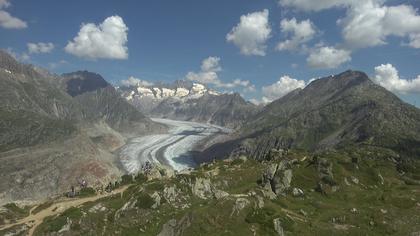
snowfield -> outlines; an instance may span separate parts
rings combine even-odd
[[[120,160],[126,170],[130,173],[136,173],[140,170],[142,165],[148,160],[155,163],[159,163],[171,166],[175,170],[181,170],[196,166],[191,154],[195,146],[208,137],[220,134],[225,134],[230,132],[230,130],[225,128],[213,125],[193,122],[169,120],[167,119],[152,119],[153,121],[164,124],[170,127],[168,134],[151,135],[135,138],[129,141],[120,151]]]

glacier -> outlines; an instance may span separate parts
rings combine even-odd
[[[121,163],[127,172],[132,173],[136,173],[140,171],[143,164],[147,161],[154,163],[158,163],[172,167],[175,170],[180,171],[188,168],[192,168],[196,166],[196,164],[191,153],[198,144],[207,138],[221,134],[226,134],[231,132],[231,130],[226,128],[214,125],[194,122],[170,120],[168,119],[152,118],[152,121],[166,125],[169,127],[168,133],[164,134],[149,135],[132,139],[128,141],[126,145],[121,148],[119,155]]]

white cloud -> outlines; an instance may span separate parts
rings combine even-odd
[[[273,84],[268,86],[262,87],[263,96],[263,100],[268,101],[272,101],[280,98],[292,91],[298,88],[304,88],[306,84],[305,81],[292,78],[289,76],[285,75],[285,76],[280,77],[278,81],[277,82]]]
[[[29,43],[27,44],[28,50],[30,54],[48,53],[50,53],[54,48],[54,44],[52,43],[45,43],[39,42],[41,43]]]
[[[376,46],[386,44],[387,37],[391,36],[404,37],[408,37],[410,41],[407,45],[418,49],[419,44],[418,40],[420,32],[420,16],[415,8],[409,5],[403,4],[392,6],[384,6],[385,0],[322,0],[318,1],[308,0],[280,0],[281,6],[293,7],[300,10],[309,11],[317,11],[337,7],[346,8],[346,16],[338,20],[337,24],[342,27],[342,35],[347,45],[352,48],[360,48]]]
[[[148,81],[142,80],[138,78],[131,76],[126,80],[123,80],[119,82],[124,86],[128,87],[133,86],[141,86],[148,87],[153,85],[153,83]]]
[[[279,4],[284,7],[291,7],[295,8],[299,10],[308,11],[318,11],[335,7],[339,7],[348,5],[358,0],[315,0],[317,1],[311,0],[279,0]]]
[[[255,99],[255,98],[248,100],[255,105],[264,105],[269,103],[273,101],[265,97],[260,98],[262,99]]]
[[[201,66],[201,70],[205,72],[210,72],[212,71],[217,72],[221,71],[220,62],[220,58],[218,57],[209,57],[205,59],[204,59]]]
[[[20,53],[16,52],[11,48],[10,47],[5,50],[14,58],[18,61],[22,62],[26,62],[30,60],[30,56],[26,53]]]
[[[283,19],[280,23],[280,27],[282,32],[287,35],[290,34],[290,38],[286,40],[279,43],[276,48],[278,50],[296,50],[300,45],[305,43],[309,41],[313,38],[316,33],[315,25],[308,19],[303,21],[298,22],[295,17],[291,19]]]
[[[7,0],[0,0],[0,9],[9,7],[11,5],[9,1]]]
[[[211,56],[203,60],[201,66],[201,71],[197,73],[198,72],[188,72],[185,79],[209,85],[209,84],[219,88],[234,88],[241,87],[248,91],[254,91],[256,87],[249,82],[251,81],[246,81],[238,79],[235,79],[233,82],[225,83],[220,80],[218,74],[222,69],[220,65],[220,58]]]
[[[232,29],[230,33],[227,34],[226,39],[228,41],[239,47],[241,54],[246,55],[250,55],[265,56],[266,45],[266,41],[270,38],[271,32],[271,28],[269,22],[269,12],[266,8],[264,11],[251,13],[244,15],[240,16],[240,23]]]
[[[333,47],[325,46],[314,48],[307,59],[307,62],[310,67],[315,68],[329,69],[336,68],[344,63],[345,63],[351,60],[351,52],[347,50],[341,49],[337,49]]]
[[[77,36],[65,46],[65,51],[69,53],[82,58],[93,59],[103,58],[106,59],[128,59],[128,49],[126,45],[128,40],[127,37],[128,28],[120,16],[112,16],[107,18],[98,26],[92,23],[82,24],[81,28]]]
[[[411,34],[409,38],[410,40],[409,44],[407,44],[411,47],[416,48],[420,48],[420,33],[418,34]]]
[[[391,64],[382,64],[379,66],[375,67],[375,75],[373,79],[376,83],[380,85],[393,92],[404,94],[409,93],[416,93],[420,92],[420,75],[416,78],[411,80],[403,79],[399,77],[397,69]]]
[[[11,5],[9,1],[5,0],[0,0],[0,21],[0,26],[7,29],[20,29],[27,28],[27,23],[24,21],[20,19],[10,15],[9,13],[3,10],[1,10],[2,9],[9,7]]]

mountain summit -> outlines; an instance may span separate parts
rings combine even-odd
[[[388,148],[410,156],[420,153],[420,110],[411,105],[405,103],[392,93],[372,82],[365,73],[356,71],[347,71],[337,75],[315,80],[302,90],[296,90],[266,106],[262,111],[250,118],[244,127],[237,132],[230,146],[236,154],[245,153],[258,159],[262,158],[266,154],[273,148],[298,148],[310,150],[320,150],[334,148],[342,148],[356,145],[368,145]]]

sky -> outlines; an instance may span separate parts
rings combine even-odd
[[[8,51],[20,61],[42,67],[59,74],[79,70],[86,70],[98,73],[114,85],[141,84],[146,85],[183,79],[201,82],[221,92],[238,92],[247,99],[256,103],[272,101],[297,88],[303,88],[314,79],[340,73],[348,69],[364,71],[375,82],[393,92],[409,103],[420,106],[420,9],[420,0],[318,0],[214,0],[210,1],[190,0],[165,1],[161,0],[111,0],[67,1],[45,0],[30,1],[18,0],[0,0],[0,48]]]

